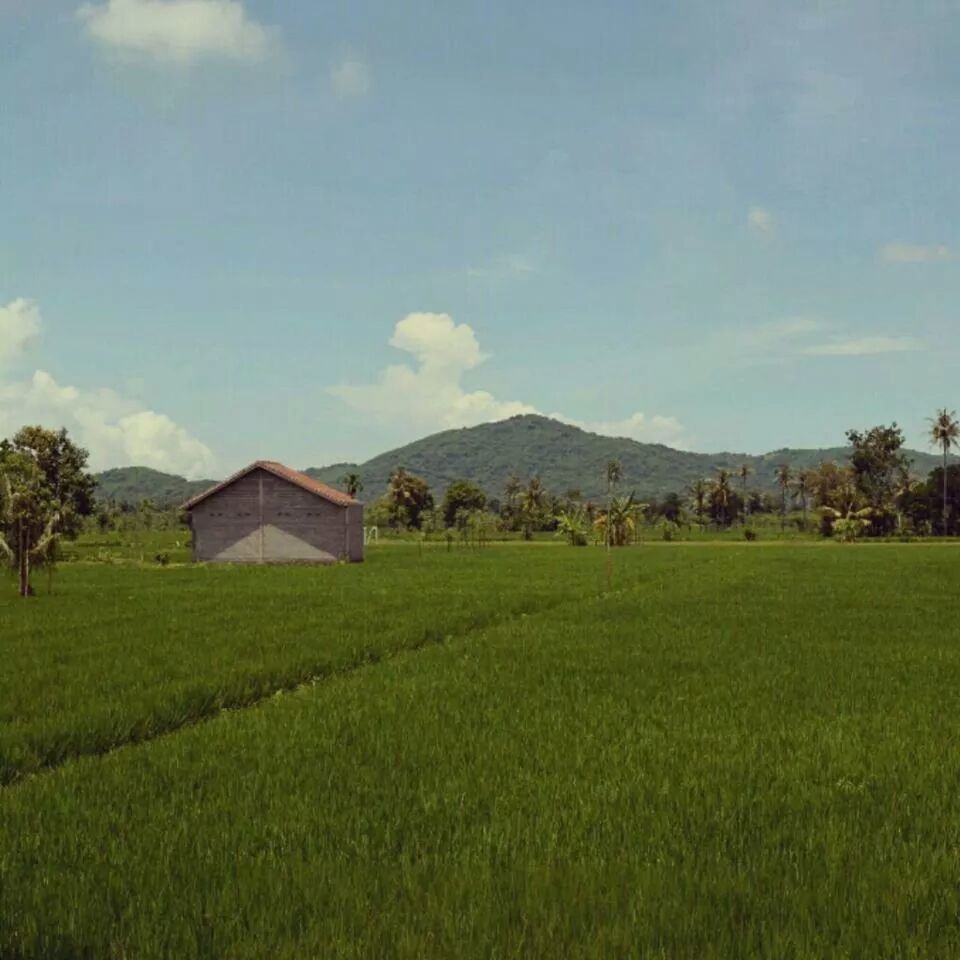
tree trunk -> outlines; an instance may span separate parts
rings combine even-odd
[[[30,595],[29,571],[29,553],[26,532],[21,521],[19,525],[18,548],[19,546],[19,595],[25,598]]]
[[[944,443],[943,454],[943,507],[942,512],[943,536],[946,537],[948,533],[948,489],[947,466],[947,445]]]

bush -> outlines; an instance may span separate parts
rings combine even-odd
[[[674,541],[679,531],[679,525],[674,522],[668,520],[664,520],[659,525],[660,535],[662,540],[668,542]]]

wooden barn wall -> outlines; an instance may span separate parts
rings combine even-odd
[[[297,562],[333,562],[341,558],[359,561],[363,559],[362,507],[340,507],[266,471],[255,471],[196,506],[193,511],[194,558],[199,561],[246,562]],[[260,524],[260,489],[262,483],[262,528]]]

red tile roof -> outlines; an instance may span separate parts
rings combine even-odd
[[[258,460],[219,483],[195,496],[182,505],[181,509],[190,510],[207,498],[219,492],[233,483],[257,469],[261,469],[298,486],[337,505],[346,507],[360,503],[345,493],[320,482],[301,472],[295,470],[275,461]]]

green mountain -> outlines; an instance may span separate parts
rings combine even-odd
[[[161,472],[150,468],[135,466],[111,469],[95,475],[97,483],[97,497],[101,500],[135,505],[146,499],[152,500],[157,507],[165,508],[179,505],[197,493],[214,484],[214,480],[202,480],[190,481],[178,476]]]
[[[681,490],[696,479],[713,476],[719,468],[734,470],[746,462],[753,472],[751,488],[774,490],[776,466],[786,462],[797,469],[814,467],[823,460],[846,461],[850,448],[808,449],[783,449],[759,456],[733,453],[704,454],[676,450],[663,445],[603,436],[538,415],[522,415],[504,421],[440,432],[378,456],[362,464],[339,464],[330,467],[309,469],[305,472],[326,483],[337,484],[345,472],[358,472],[364,484],[363,499],[370,501],[381,496],[394,469],[401,466],[425,479],[437,496],[455,479],[468,479],[482,487],[491,496],[501,497],[506,478],[513,473],[523,479],[535,474],[557,495],[577,488],[585,498],[598,498],[605,493],[605,466],[612,459],[620,460],[624,469],[623,490],[634,490],[643,499]],[[925,476],[940,462],[936,455],[911,451],[915,473]]]
[[[759,456],[733,453],[706,454],[675,450],[666,446],[598,435],[542,416],[526,415],[499,422],[441,432],[379,455],[362,464],[340,463],[304,472],[335,487],[347,472],[359,473],[365,487],[360,497],[369,502],[383,495],[391,473],[399,466],[425,478],[438,498],[453,480],[468,479],[482,487],[492,497],[501,497],[507,477],[515,473],[522,481],[536,473],[550,491],[559,495],[576,488],[588,499],[604,496],[606,463],[615,458],[624,466],[623,490],[634,490],[643,499],[681,490],[696,479],[713,476],[719,468],[734,470],[746,462],[753,472],[749,482],[752,489],[775,490],[775,467],[786,462],[796,469],[813,467],[823,460],[842,462],[849,456],[849,448],[807,449],[783,449]],[[142,467],[112,469],[96,476],[101,498],[134,504],[149,498],[162,507],[176,505],[215,482],[210,480],[192,481]],[[914,473],[925,477],[941,460],[934,454],[911,451]]]

